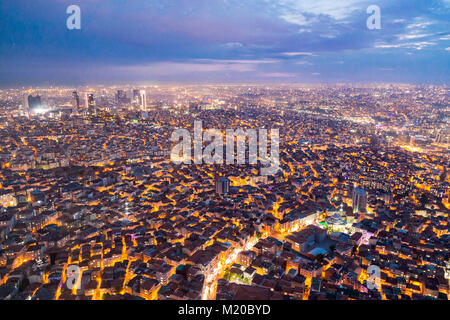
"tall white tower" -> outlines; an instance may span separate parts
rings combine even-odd
[[[140,90],[140,109],[143,111],[147,111],[146,100],[146,91],[144,90]]]

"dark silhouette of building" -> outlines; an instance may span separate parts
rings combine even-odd
[[[192,102],[190,103],[189,104],[189,113],[197,113],[201,111],[201,108],[198,102]]]
[[[221,195],[228,194],[229,190],[229,186],[230,182],[228,178],[224,177],[216,177],[215,187],[216,189],[216,193]]]
[[[352,200],[353,211],[354,213],[361,212],[359,213],[364,213],[366,212],[367,198],[367,194],[365,190],[359,187],[355,187],[353,191]]]
[[[42,105],[41,98],[39,95],[35,96],[29,95],[28,98],[28,108],[31,110],[39,108]]]
[[[140,91],[137,89],[135,89],[134,88],[133,93],[132,99],[134,103],[139,103],[140,99]]]
[[[75,100],[75,106],[77,110],[80,109],[80,99],[78,94],[77,91],[73,91],[73,94],[72,94]]]
[[[120,104],[128,103],[130,102],[128,98],[127,97],[126,92],[123,90],[117,90],[116,97],[117,102]]]
[[[96,113],[95,102],[94,95],[92,94],[86,94],[86,106],[89,115],[95,115]]]

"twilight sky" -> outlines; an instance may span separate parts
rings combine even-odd
[[[205,82],[244,83],[374,82],[450,83],[450,0],[197,0],[0,0],[0,86],[60,84],[71,85],[102,83]],[[66,26],[66,8],[73,3],[81,7],[81,30],[68,30]],[[367,9],[371,4],[381,7],[381,30],[370,30],[366,27]]]

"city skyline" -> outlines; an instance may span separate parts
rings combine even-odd
[[[17,0],[0,2],[0,246],[0,300],[173,300],[167,309],[164,302],[148,303],[170,314],[211,318],[232,315],[281,317],[281,312],[305,310],[300,300],[419,300],[448,301],[450,296],[450,58],[450,0],[246,0]],[[207,306],[192,300],[217,300]]]

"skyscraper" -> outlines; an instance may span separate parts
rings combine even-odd
[[[80,99],[78,94],[77,91],[73,91],[73,93],[72,94],[75,100],[75,107],[78,111],[80,107]]]
[[[215,182],[216,193],[222,195],[227,194],[229,191],[229,179],[225,177],[216,177],[216,184]]]
[[[86,105],[86,109],[87,109],[89,114],[92,115],[93,115],[96,113],[95,104],[94,95],[92,94],[86,94],[85,99]]]
[[[143,111],[147,111],[146,100],[146,94],[145,90],[140,90],[140,109]]]
[[[118,103],[120,104],[124,103],[128,103],[129,101],[127,97],[127,95],[125,91],[123,90],[117,90],[116,97]]]
[[[26,109],[25,109],[28,115],[40,113],[45,109],[42,108],[42,104],[41,97],[38,95],[34,96],[29,94],[26,100]]]
[[[25,112],[28,112],[29,111],[28,98],[28,94],[24,93],[23,95],[23,99],[22,108]]]
[[[435,142],[440,143],[446,143],[450,140],[448,134],[444,131],[446,130],[440,130],[438,134],[436,135]]]
[[[137,89],[133,89],[132,98],[133,103],[139,103],[140,99],[140,91]]]
[[[42,103],[41,102],[41,97],[39,95],[35,96],[29,95],[28,98],[28,108],[31,110],[37,109],[37,108],[41,107]]]
[[[201,110],[201,109],[198,102],[190,102],[189,105],[189,112],[192,113],[200,112]]]
[[[365,190],[359,187],[354,187],[352,198],[353,213],[354,212],[355,213],[359,212],[360,213],[364,213],[366,212],[367,198],[367,194]]]

